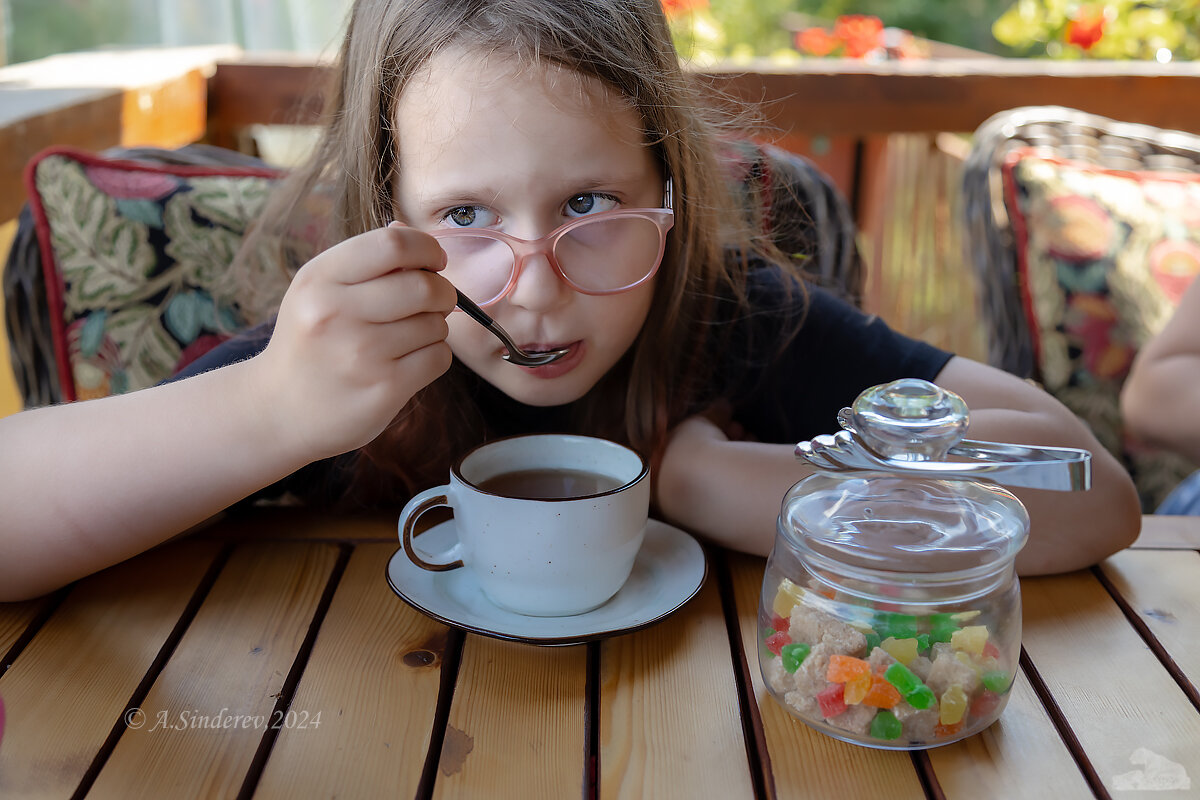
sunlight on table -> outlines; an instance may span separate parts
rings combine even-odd
[[[5,327],[0,327],[0,418],[14,413],[22,408],[22,404],[16,385],[11,366],[9,345]],[[0,253],[7,254],[15,235],[17,226],[16,220],[0,225]],[[0,295],[0,318],[3,317],[3,299]],[[3,262],[0,262],[0,272],[3,268]]]

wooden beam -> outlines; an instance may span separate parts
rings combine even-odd
[[[834,136],[896,133],[970,132],[998,111],[1026,105],[1062,105],[1117,119],[1200,133],[1200,63],[1161,64],[1142,62],[1065,62],[1025,59],[973,59],[934,61],[903,61],[872,64],[851,60],[814,60],[786,68],[763,64],[753,67],[706,71],[701,77],[712,87],[743,102],[760,103],[769,122],[784,133]]]
[[[68,145],[96,151],[114,146],[154,145],[174,148],[203,138],[207,129],[207,82],[218,60],[235,58],[239,51],[231,46],[101,51],[66,54],[0,68],[0,188],[0,222],[15,218],[25,198],[21,176],[29,158],[50,145]]]

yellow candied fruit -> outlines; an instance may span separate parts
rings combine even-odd
[[[873,677],[871,673],[867,672],[849,680],[844,685],[844,692],[843,696],[844,702],[848,705],[856,705],[862,702],[872,685]]]
[[[916,638],[897,639],[889,636],[878,645],[898,661],[907,666],[915,659],[918,653],[918,642]]]
[[[941,696],[939,708],[939,722],[943,725],[955,725],[963,719],[968,705],[968,697],[962,686],[953,683]]]
[[[976,660],[966,652],[960,650],[955,652],[955,656],[958,661],[964,665],[970,668],[977,674],[982,674],[982,671]]]
[[[773,610],[776,615],[785,619],[789,619],[793,608],[802,601],[805,590],[786,578],[782,578],[773,602]]]
[[[951,618],[955,621],[960,624],[973,620],[981,614],[981,610],[970,610],[968,611],[958,612],[951,614]]]
[[[981,655],[988,638],[988,630],[985,625],[963,627],[952,634],[950,643],[953,649],[967,652],[976,655]]]

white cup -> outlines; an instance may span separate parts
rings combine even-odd
[[[442,571],[465,566],[473,572],[484,594],[499,608],[530,616],[564,616],[584,613],[605,604],[626,582],[643,540],[648,516],[650,485],[648,464],[637,452],[609,440],[578,435],[546,434],[509,437],[479,446],[460,459],[451,469],[449,483],[417,493],[405,506],[399,518],[400,538],[408,558],[426,570]],[[458,541],[440,554],[423,554],[416,549],[414,527],[420,515],[436,507],[452,508]],[[583,485],[554,493],[567,496],[529,498],[531,483],[513,474],[555,472],[555,482],[566,482],[571,474],[582,478]],[[498,478],[511,485],[495,485]]]

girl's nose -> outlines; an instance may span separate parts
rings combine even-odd
[[[562,303],[572,290],[559,276],[551,263],[549,253],[536,253],[526,257],[521,265],[516,283],[507,299],[511,303],[531,311],[546,311]]]

